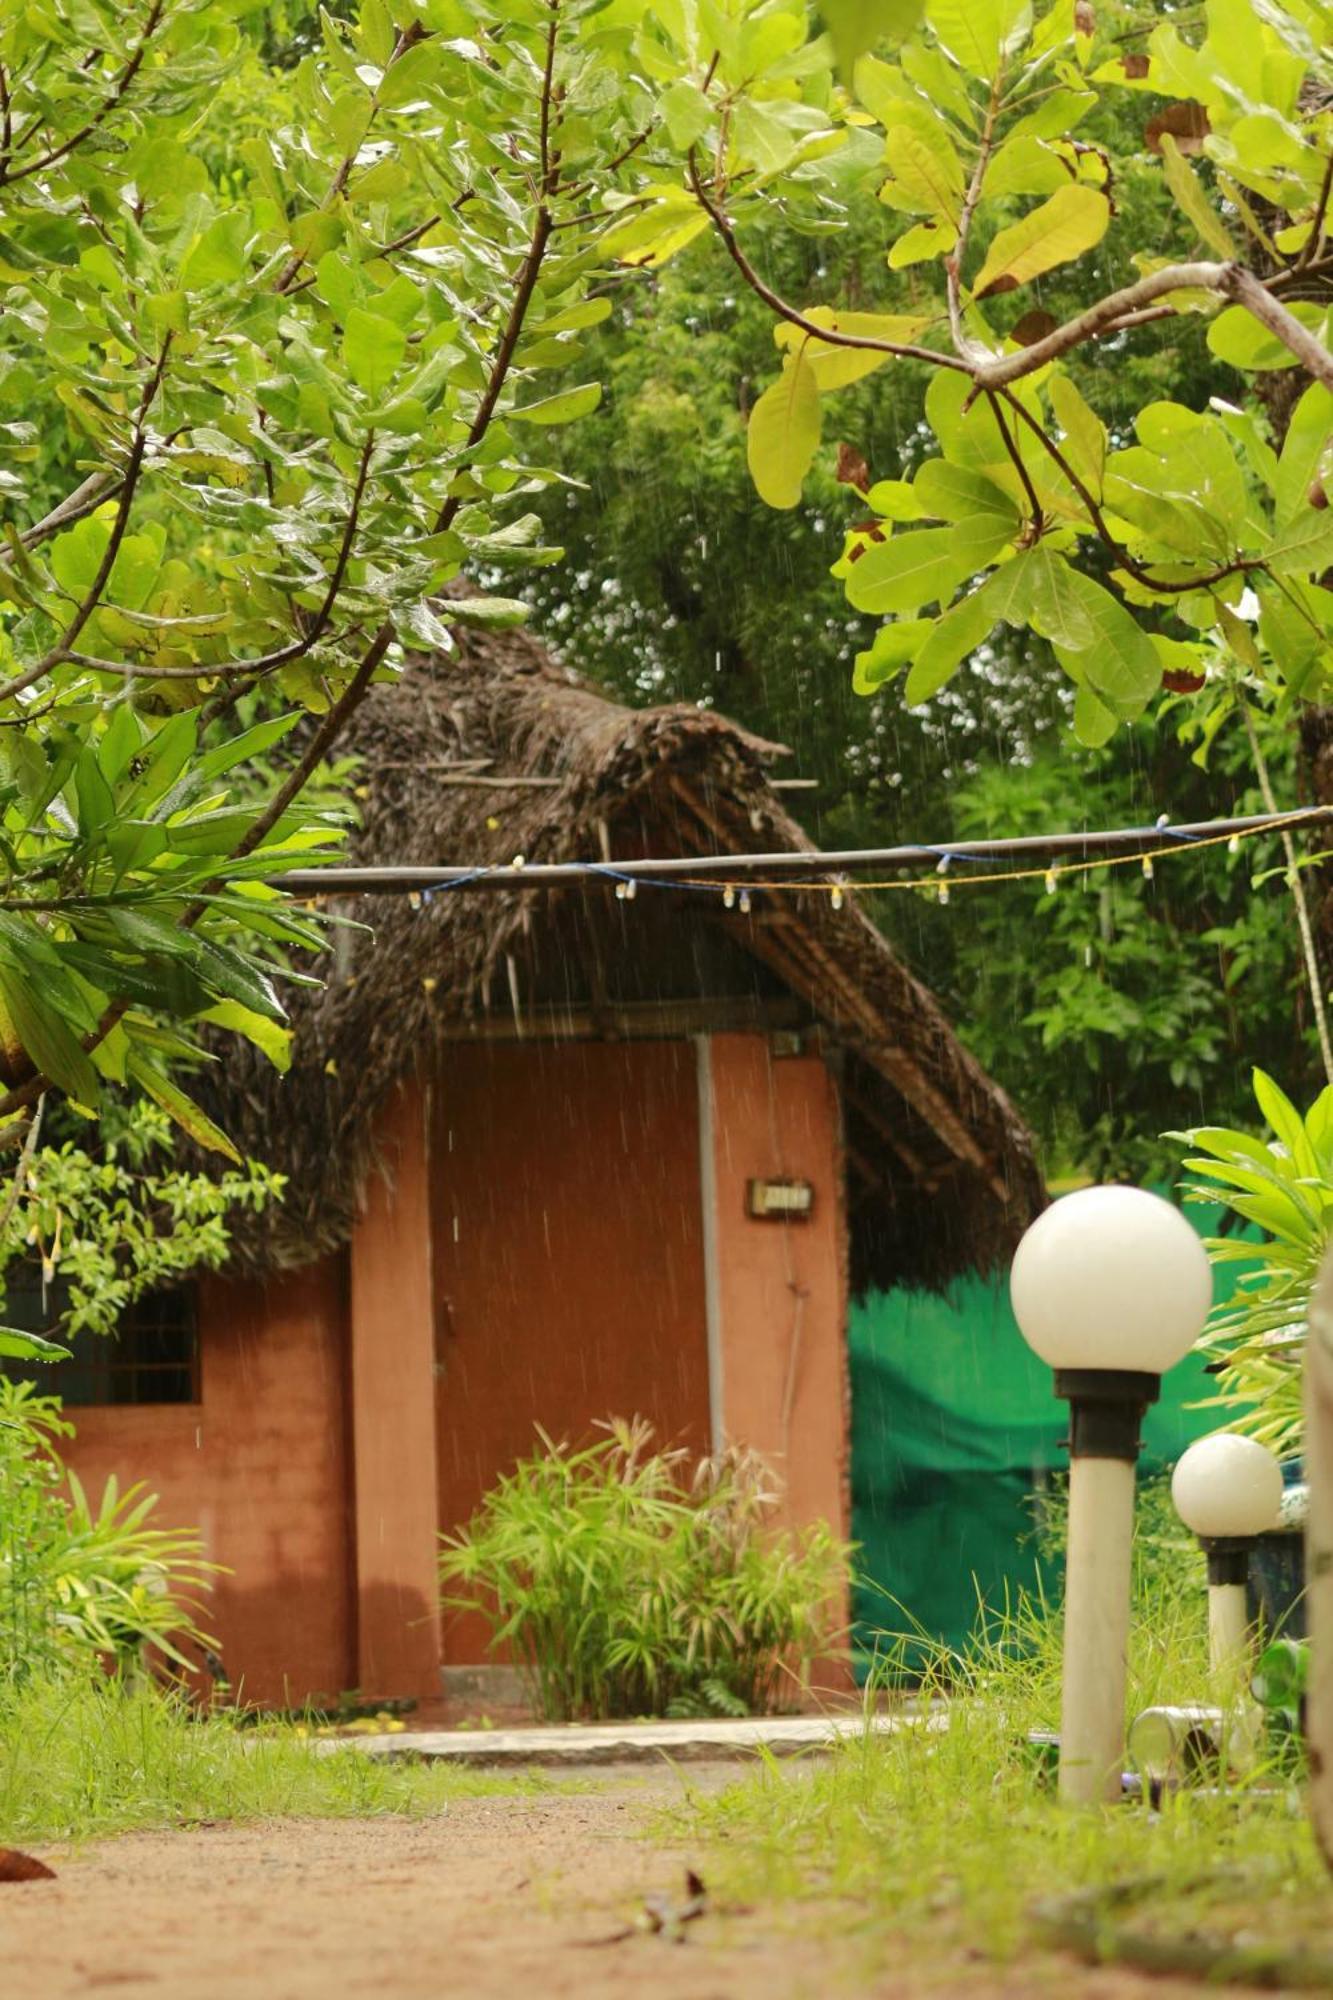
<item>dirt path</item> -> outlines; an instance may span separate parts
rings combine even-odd
[[[70,2000],[105,1991],[128,2000],[425,2000],[619,2000],[822,2000],[844,1994],[900,1999],[959,1994],[974,2000],[1025,2000],[1035,1995],[1111,2000],[1171,2000],[1201,1989],[1081,1969],[1057,1958],[1000,1971],[972,1958],[895,1965],[892,1947],[832,1920],[821,1937],[810,1908],[709,1910],[679,1945],[640,1931],[615,1943],[599,1942],[634,1921],[646,1894],[684,1900],[684,1867],[707,1859],[643,1841],[642,1819],[679,1791],[668,1776],[598,1772],[599,1790],[463,1800],[428,1820],[296,1821],[127,1837],[73,1852],[44,1851],[59,1872],[57,1881],[0,1887],[0,1990],[7,2000]]]

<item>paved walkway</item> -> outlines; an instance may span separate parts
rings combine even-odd
[[[832,1717],[794,1717],[634,1722],[600,1725],[561,1725],[487,1729],[405,1731],[321,1739],[320,1751],[353,1750],[376,1757],[439,1760],[476,1765],[559,1766],[727,1759],[764,1749],[778,1757],[824,1750],[840,1740],[897,1730],[907,1717],[852,1715]]]

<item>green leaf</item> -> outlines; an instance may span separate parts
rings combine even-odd
[[[602,391],[600,383],[589,383],[559,393],[533,403],[515,407],[508,413],[512,420],[551,426],[570,422],[589,414],[600,405]]]
[[[803,483],[818,447],[821,425],[819,387],[814,371],[799,352],[787,357],[781,377],[761,395],[751,411],[747,431],[747,461],[757,492],[766,503],[777,509],[791,509],[800,502]]]
[[[1080,256],[1101,240],[1109,223],[1110,205],[1105,195],[1087,186],[1070,184],[1019,221],[997,232],[973,284],[973,294],[978,299],[1015,289],[1038,275]]]
[[[1005,47],[1030,33],[1031,9],[1026,0],[927,0],[926,17],[942,46],[966,73],[990,83],[997,76]]]
[[[703,91],[696,85],[684,79],[677,79],[661,94],[660,107],[672,144],[682,153],[698,141],[713,123],[715,109]]]
[[[1054,414],[1064,434],[1063,451],[1075,471],[1097,500],[1101,499],[1107,449],[1107,432],[1070,378],[1062,374],[1054,374],[1049,381],[1048,392]]]
[[[891,205],[954,225],[959,221],[966,182],[961,161],[943,122],[928,115],[898,122],[888,132],[884,154],[894,179],[881,191],[881,198]]]
[[[854,348],[823,342],[803,328],[785,320],[777,323],[774,330],[776,345],[787,351],[797,351],[812,370],[821,395],[858,381],[895,359],[892,355],[869,348]],[[896,315],[837,310],[816,305],[802,316],[819,327],[854,337],[880,340],[899,345],[914,343],[932,320],[926,315]]]
[[[839,70],[845,82],[850,82],[856,61],[877,46],[899,44],[916,30],[925,12],[925,0],[823,0],[821,11],[832,41]]]
[[[207,1009],[199,1018],[223,1029],[241,1034],[259,1048],[277,1070],[285,1074],[291,1067],[292,1031],[232,1000],[227,1000]]]
[[[21,1044],[36,1068],[86,1109],[95,1110],[100,1102],[100,1088],[96,1072],[76,1033],[53,1004],[49,980],[44,978],[42,987],[36,995],[17,971],[0,963],[0,996]]]
[[[180,271],[180,285],[186,292],[201,290],[212,286],[234,284],[247,275],[249,267],[248,246],[252,225],[248,209],[237,207],[216,219],[206,230],[186,257]]]
[[[1159,140],[1166,179],[1179,207],[1204,244],[1225,259],[1233,259],[1237,253],[1236,246],[1223,221],[1211,204],[1191,164],[1181,153],[1175,138],[1170,132],[1163,131]]]
[[[1286,342],[1263,326],[1244,306],[1225,307],[1209,324],[1207,338],[1209,349],[1218,359],[1241,370],[1258,372],[1289,368],[1294,365],[1294,357]],[[1301,301],[1295,301],[1287,308],[1307,329],[1321,333],[1326,319],[1323,309]]]
[[[982,473],[946,459],[934,458],[925,461],[915,477],[913,491],[923,515],[946,521],[960,521],[976,515],[992,515],[1011,519],[1013,532],[1017,532],[1020,521],[1018,510],[1005,492]]]
[[[376,399],[382,396],[401,364],[406,350],[406,333],[391,319],[361,307],[352,307],[347,314],[342,345],[343,360],[354,382],[369,396]]]
[[[943,224],[933,220],[915,224],[895,240],[889,251],[887,261],[890,269],[897,270],[950,253],[957,242],[957,232],[952,224]]]
[[[862,695],[872,695],[897,675],[906,664],[913,660],[935,627],[935,620],[893,620],[881,626],[869,648],[858,653],[855,658],[853,677],[853,691]]]
[[[1321,572],[1333,564],[1333,510],[1307,505],[1303,513],[1296,514],[1261,553],[1269,568],[1280,574],[1291,573]]]
[[[993,577],[952,607],[936,623],[918,655],[906,681],[904,697],[909,706],[916,706],[928,700],[951,679],[964,659],[976,651],[988,637],[996,621],[992,586],[997,579]]]
[[[946,527],[914,530],[868,546],[851,565],[846,582],[847,599],[856,609],[877,614],[912,612],[926,604],[947,602],[959,585],[992,560],[1013,537],[1013,521],[985,513]]]
[[[126,1057],[126,1073],[187,1135],[207,1150],[219,1152],[240,1166],[240,1156],[230,1140],[175,1082],[161,1071],[141,1052],[133,1049]]]
[[[26,1361],[33,1360],[52,1362],[70,1358],[70,1350],[38,1335],[13,1328],[0,1326],[0,1357]]]

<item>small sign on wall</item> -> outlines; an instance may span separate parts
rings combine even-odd
[[[753,1219],[807,1222],[813,1212],[814,1190],[810,1182],[798,1179],[751,1179],[747,1182],[746,1199],[746,1212]]]

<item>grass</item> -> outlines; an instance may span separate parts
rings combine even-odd
[[[1054,1916],[1088,1953],[1169,1968],[1273,1982],[1275,1952],[1285,1981],[1333,1986],[1333,1890],[1305,1817],[1302,1787],[1271,1763],[1242,1782],[1173,1794],[1155,1811],[1135,1803],[1084,1813],[1061,1807],[1027,1736],[1059,1725],[1059,1617],[1030,1602],[990,1624],[961,1658],[941,1658],[906,1712],[917,1720],[894,1735],[854,1739],[827,1758],[796,1765],[768,1759],[755,1774],[719,1793],[692,1799],[694,1832],[714,1846],[713,1874],[725,1892],[742,1899],[790,1899],[796,1922],[862,1932],[872,1956],[907,1950],[917,1961],[976,1956],[1006,1960],[1051,1940]],[[1145,1541],[1132,1657],[1129,1715],[1149,1705],[1225,1698],[1209,1681],[1201,1586]],[[943,1694],[948,1705],[925,1727],[929,1698]],[[1290,1962],[1292,1950],[1318,1954],[1318,1966]]]
[[[283,1816],[360,1817],[385,1814],[426,1815],[441,1812],[459,1797],[543,1789],[533,1778],[499,1777],[438,1764],[386,1763],[353,1750],[323,1755],[292,1727],[238,1729],[226,1715],[200,1716],[148,1686],[73,1681],[33,1684],[0,1698],[0,1844],[41,1843],[227,1820],[257,1820]]]

